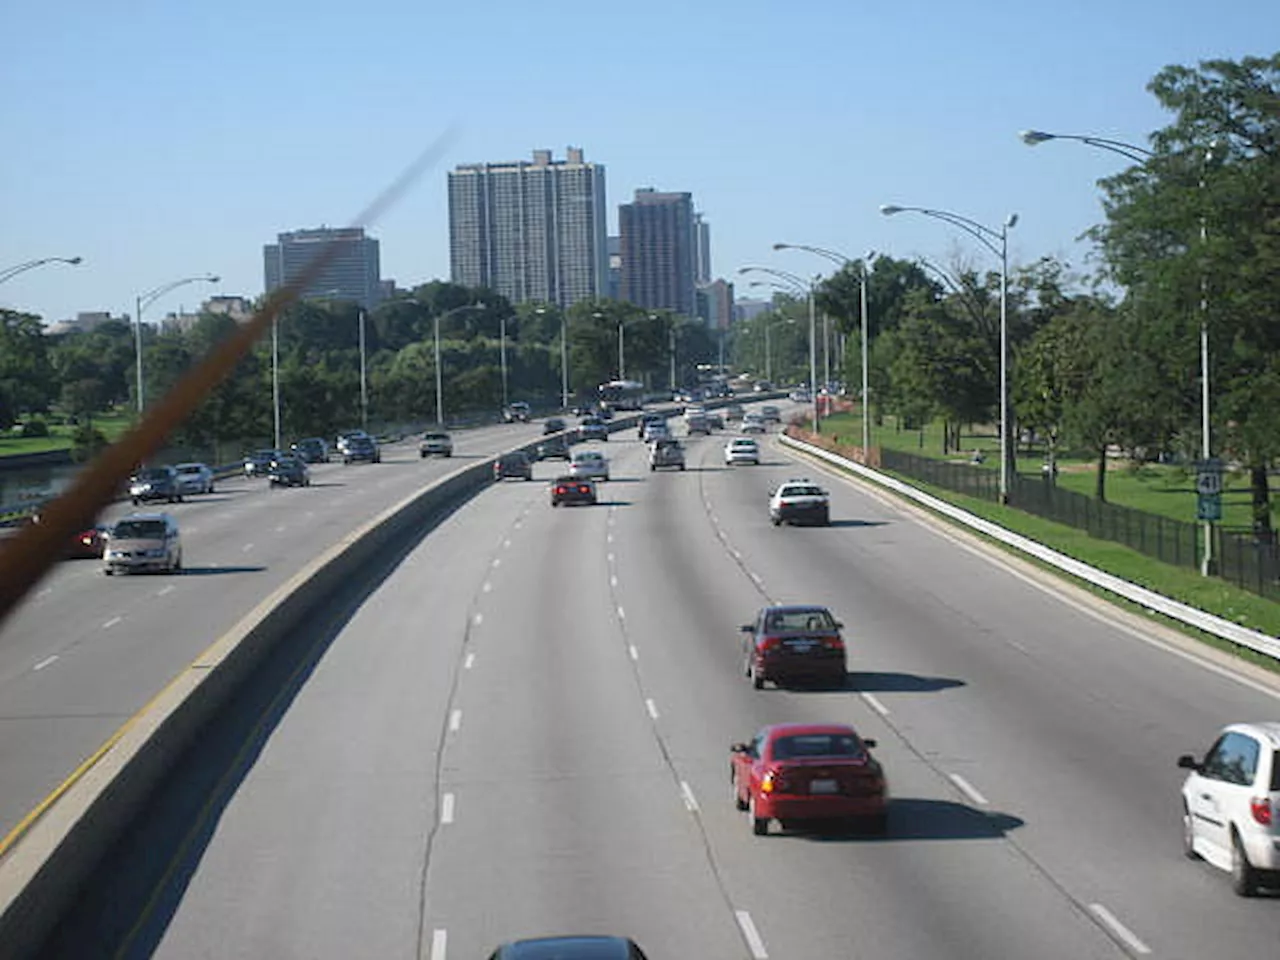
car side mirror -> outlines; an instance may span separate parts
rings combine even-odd
[[[843,629],[844,625],[842,622],[836,621],[834,624],[835,629],[840,630],[838,629]]]
[[[750,624],[745,624],[740,626],[740,632],[745,633],[753,633],[755,629],[754,625]]]
[[[864,746],[868,749],[872,749],[877,747],[878,743],[875,739],[867,738],[863,738],[862,742]]]
[[[730,749],[732,753],[739,754],[749,754],[750,750],[749,744],[739,742],[731,745]]]
[[[1201,768],[1201,764],[1197,761],[1195,757],[1191,755],[1183,755],[1178,758],[1177,765],[1179,768],[1192,770],[1199,772]]]

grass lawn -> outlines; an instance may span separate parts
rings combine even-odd
[[[76,428],[72,426],[51,424],[49,437],[20,438],[6,432],[0,434],[0,457],[21,454],[39,453],[54,450],[70,449],[72,445],[72,436]],[[113,442],[133,424],[133,414],[114,413],[95,416],[93,420],[94,427],[103,433],[109,442]]]

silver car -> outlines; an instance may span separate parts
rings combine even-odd
[[[610,477],[608,460],[599,450],[580,450],[573,453],[569,466],[569,475],[575,478],[588,478],[608,481]]]
[[[139,513],[126,515],[109,528],[103,556],[103,573],[109,576],[117,572],[133,572],[154,571],[177,572],[182,569],[182,545],[179,529],[175,520],[168,513]]]
[[[178,463],[174,468],[177,474],[177,486],[180,494],[209,494],[214,492],[214,484],[215,480],[213,472],[206,464],[197,462]]]

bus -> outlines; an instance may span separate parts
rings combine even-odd
[[[642,409],[645,396],[645,388],[643,384],[635,381],[615,380],[600,385],[597,389],[598,402],[602,406],[614,411],[637,410]]]

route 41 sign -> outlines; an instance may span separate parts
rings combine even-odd
[[[1196,478],[1197,500],[1197,520],[1214,521],[1221,519],[1221,499],[1223,466],[1221,459],[1214,459],[1196,462],[1197,474]]]

